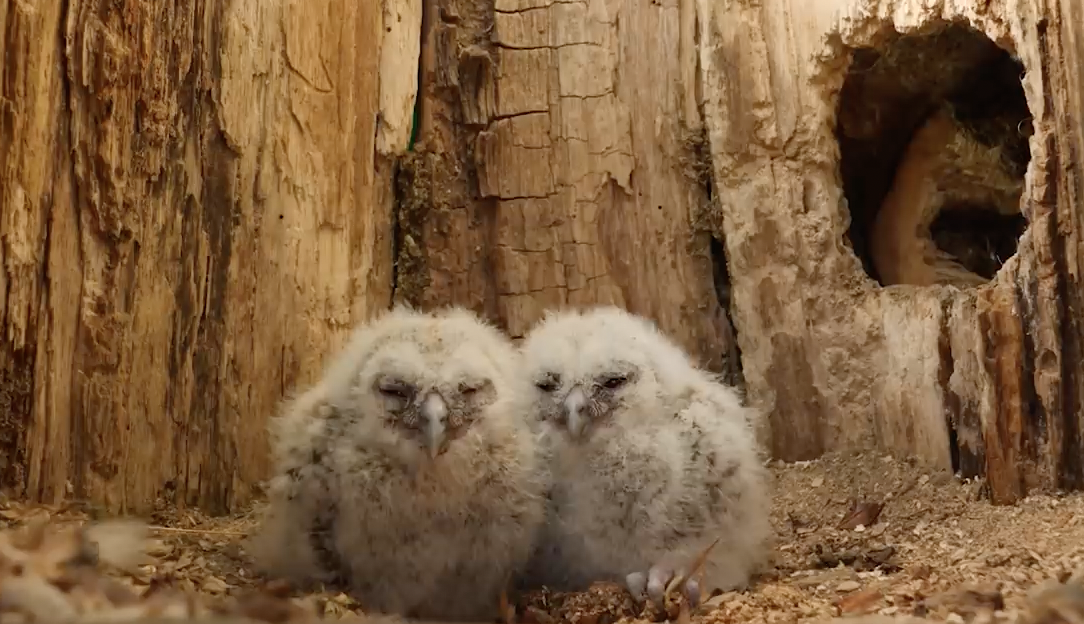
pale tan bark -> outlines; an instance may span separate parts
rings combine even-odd
[[[949,200],[968,201],[986,206],[992,211],[1018,215],[1023,182],[1005,171],[1001,163],[1003,156],[998,148],[988,149],[966,136],[945,109],[931,117],[913,137],[897,167],[894,181],[877,214],[871,232],[870,252],[882,284],[886,286],[900,284],[923,286],[950,284],[962,287],[983,285],[988,280],[969,271],[956,260],[936,247],[930,233],[931,225]]]
[[[731,298],[713,286],[712,238],[725,240],[738,344],[751,398],[767,414],[761,436],[779,459],[805,459],[830,449],[881,448],[988,478],[995,501],[1010,501],[1032,488],[1084,487],[1081,434],[1084,390],[1084,294],[1080,282],[1084,135],[1084,9],[1073,0],[998,0],[987,2],[626,0],[419,0],[354,4],[343,0],[193,1],[183,6],[75,0],[63,3],[0,2],[5,37],[0,124],[0,324],[0,478],[18,494],[56,501],[68,489],[115,509],[142,510],[161,496],[221,510],[244,502],[267,470],[264,424],[284,394],[310,380],[352,325],[395,298],[426,307],[454,303],[477,309],[518,337],[549,308],[611,302],[651,317],[712,369],[734,367],[734,339],[724,310]],[[974,288],[878,286],[848,243],[849,207],[842,190],[837,117],[849,133],[880,132],[886,124],[838,108],[850,49],[883,44],[888,26],[906,34],[929,31],[945,20],[965,20],[1021,57],[1035,132],[1021,206],[1031,225],[994,281]],[[420,144],[402,160],[410,134],[415,89],[420,90]],[[706,125],[712,196],[698,154]]]
[[[418,11],[340,0],[254,0],[163,3],[74,0],[68,3],[0,2],[0,22],[5,23],[1,154],[3,341],[0,347],[0,401],[4,402],[0,459],[4,485],[22,495],[54,501],[70,491],[116,510],[146,510],[159,496],[221,510],[246,501],[267,469],[264,424],[286,392],[319,372],[326,348],[339,344],[350,325],[388,303],[391,291],[392,159],[405,148],[416,80]],[[379,69],[395,80],[381,81]]]
[[[1084,136],[1081,129],[1084,47],[1084,8],[1070,0],[1007,0],[992,2],[845,1],[808,3],[777,0],[761,3],[699,1],[704,102],[734,289],[734,313],[750,396],[770,414],[773,454],[784,459],[807,459],[829,449],[872,447],[916,455],[940,467],[950,467],[954,449],[964,474],[986,474],[995,501],[1011,502],[1030,488],[1081,487],[1082,346],[1080,263]],[[850,217],[841,186],[839,146],[834,132],[839,94],[848,66],[848,49],[882,45],[888,28],[903,33],[928,33],[954,19],[967,22],[1020,57],[1027,71],[1023,83],[1035,130],[1021,208],[1030,223],[1017,252],[991,282],[975,288],[895,286],[883,288],[866,274],[846,238]],[[891,117],[879,121],[888,127],[901,121]]]
[[[434,3],[426,48],[431,57],[423,69],[423,137],[427,171],[428,225],[409,237],[420,245],[408,254],[410,262],[425,266],[423,279],[400,283],[400,297],[427,306],[458,302],[485,313],[515,336],[521,336],[547,309],[610,302],[653,318],[712,368],[721,369],[734,362],[729,323],[713,289],[709,231],[712,217],[703,181],[696,177],[692,151],[701,123],[696,97],[695,6],[690,2],[496,0],[495,4],[448,0]]]

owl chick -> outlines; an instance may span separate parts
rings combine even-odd
[[[498,612],[500,592],[526,562],[545,513],[545,469],[523,413],[529,407],[530,383],[521,371],[519,353],[504,335],[465,310],[447,309],[429,314],[398,308],[359,329],[316,385],[290,402],[273,425],[275,476],[269,485],[269,509],[248,548],[261,572],[304,584],[339,580],[370,611],[414,617],[465,620],[490,618]]]
[[[681,348],[660,333],[651,322],[612,306],[551,314],[528,333],[521,346],[527,373],[535,385],[534,422],[550,456],[553,482],[548,521],[526,581],[571,589],[598,580],[625,582],[633,595],[662,605],[666,584],[688,572],[700,553],[718,539],[705,562],[703,581],[713,589],[740,588],[767,558],[770,550],[768,475],[757,448],[750,409],[743,406],[738,395],[695,366]],[[700,602],[700,582],[690,578],[681,588],[691,604]]]

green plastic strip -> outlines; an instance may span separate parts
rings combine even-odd
[[[413,111],[411,132],[407,150],[408,152],[412,152],[416,141],[419,130],[420,109],[421,93],[420,87],[417,94]]]

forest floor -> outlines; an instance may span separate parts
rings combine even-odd
[[[774,568],[743,592],[731,592],[711,598],[691,620],[697,623],[814,621],[855,614],[914,615],[938,621],[987,623],[1020,621],[1028,592],[1043,582],[1064,579],[1084,564],[1084,496],[1031,497],[1014,507],[997,507],[980,500],[978,483],[962,481],[948,474],[930,474],[905,461],[871,454],[827,457],[813,462],[773,465],[775,491],[772,521],[777,533]],[[139,587],[165,575],[180,587],[216,598],[258,585],[247,564],[241,541],[256,519],[252,513],[230,518],[206,518],[193,511],[162,510],[152,518],[157,544],[152,554],[157,561],[126,581]],[[600,584],[581,594],[537,593],[520,599],[515,620],[521,624],[611,624],[620,620],[663,621],[667,615],[638,609],[627,593],[615,586]],[[304,598],[331,619],[362,612],[360,606],[341,593],[328,592]],[[22,524],[46,512],[10,503],[0,506],[0,525]]]

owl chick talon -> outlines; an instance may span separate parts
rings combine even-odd
[[[647,588],[647,594],[649,598],[658,608],[665,608],[666,587],[675,575],[675,571],[672,567],[660,565],[655,565],[650,568],[648,572]]]
[[[648,573],[647,590],[648,596],[657,608],[666,609],[666,599],[676,591],[681,591],[689,608],[696,608],[699,604],[701,596],[699,582],[694,578],[687,576],[684,570],[676,570],[670,566],[656,565],[651,568]]]
[[[641,572],[636,572],[626,575],[626,585],[628,590],[635,600],[639,602],[643,602],[647,583],[647,578],[645,574]]]
[[[699,583],[696,579],[691,578],[686,581],[683,590],[687,604],[690,609],[694,609],[700,605],[701,595]]]

